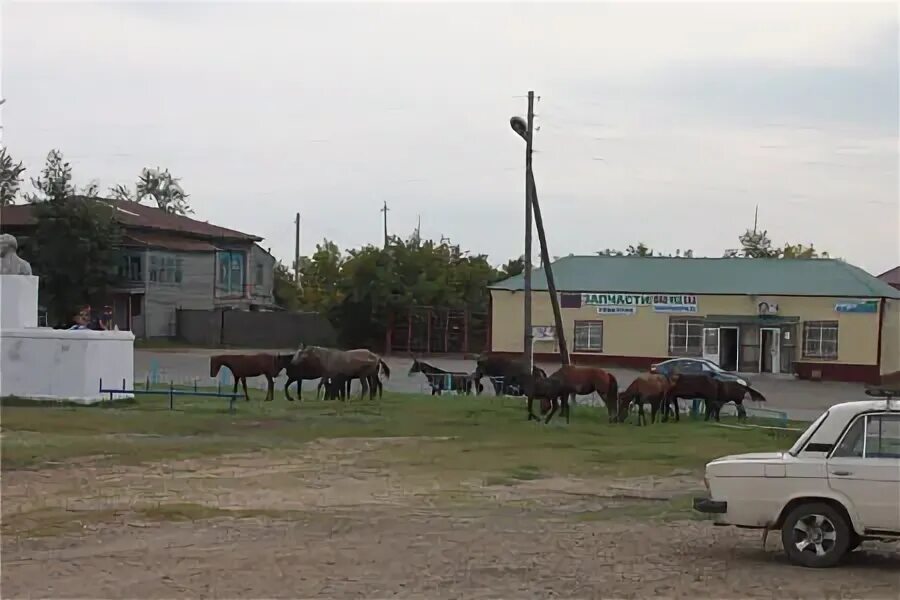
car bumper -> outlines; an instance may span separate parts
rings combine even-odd
[[[717,501],[707,498],[694,498],[693,505],[694,510],[702,513],[711,514],[725,514],[727,511],[727,502],[723,501]]]

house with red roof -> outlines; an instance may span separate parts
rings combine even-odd
[[[260,246],[261,237],[218,226],[135,202],[100,198],[92,200],[109,204],[114,210],[115,218],[123,229],[118,268],[119,282],[110,292],[114,323],[122,330],[131,330],[137,338],[175,337],[176,333],[176,310],[181,309],[201,309],[228,308],[240,310],[266,310],[274,307],[274,257]],[[31,205],[0,206],[0,231],[17,236],[20,248],[27,248],[28,237],[36,224]]]

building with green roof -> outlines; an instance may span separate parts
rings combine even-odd
[[[775,259],[570,256],[554,261],[553,269],[569,346],[576,363],[616,364],[643,368],[672,356],[705,357],[732,371],[796,374],[801,377],[876,382],[882,374],[900,370],[900,291],[853,265],[834,259]],[[491,350],[519,354],[523,349],[523,276],[519,275],[491,285]],[[535,269],[532,276],[536,356],[552,359],[557,352],[553,314],[543,269]]]

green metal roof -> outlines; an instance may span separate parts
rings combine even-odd
[[[776,295],[900,298],[900,292],[859,268],[836,259],[776,259],[567,256],[552,263],[557,289],[561,292],[683,293],[690,294]],[[490,289],[523,290],[523,276],[519,275],[491,285]],[[535,269],[532,276],[533,290],[547,290],[544,269]]]

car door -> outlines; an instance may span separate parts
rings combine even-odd
[[[871,413],[857,417],[827,460],[828,486],[850,499],[866,530],[900,531],[900,413]]]

